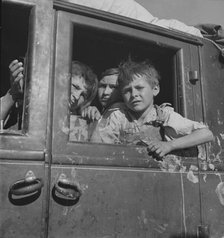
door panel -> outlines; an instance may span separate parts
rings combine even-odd
[[[125,47],[120,42],[128,43],[135,41],[132,46],[144,44],[150,49],[155,58],[157,49],[159,54],[166,52],[169,56],[167,60],[175,72],[169,74],[166,83],[175,80],[172,93],[177,101],[175,105],[180,113],[193,119],[195,110],[199,112],[197,117],[201,117],[201,111],[191,103],[195,93],[189,81],[188,74],[192,66],[189,43],[154,33],[149,29],[142,30],[141,26],[121,24],[118,20],[108,21],[99,17],[91,17],[91,14],[80,14],[70,9],[70,12],[56,11],[57,22],[56,27],[56,38],[54,84],[54,102],[53,115],[51,181],[51,192],[49,211],[49,238],[72,237],[86,238],[91,237],[121,237],[125,238],[146,237],[196,237],[198,224],[200,226],[200,202],[198,176],[198,158],[172,157],[163,163],[155,160],[147,154],[144,147],[87,143],[70,141],[69,137],[70,129],[70,112],[69,108],[70,88],[70,68],[72,60],[83,60],[93,67],[96,61],[88,55],[84,55],[79,52],[82,43],[86,38],[78,36],[79,32],[84,35],[90,32],[103,37],[107,35],[109,43]],[[182,97],[182,102],[178,104],[178,95]],[[113,37],[118,38],[119,45]],[[198,57],[196,51],[194,61]],[[126,51],[122,51],[124,57]],[[195,171],[189,171],[191,167]]]
[[[45,176],[44,169],[44,163],[12,163],[2,162],[0,165],[0,191],[1,195],[0,200],[0,225],[1,223],[0,232],[0,238],[34,238],[41,237],[42,229],[44,196],[45,192],[44,187]],[[22,183],[21,185],[15,186],[13,191],[9,189],[14,187],[11,186],[19,181],[24,180],[27,174],[29,178],[32,173],[38,178],[42,179],[43,183],[43,187],[37,183]],[[26,190],[31,188],[31,186],[35,186],[33,191],[30,190],[30,194],[24,194]],[[22,193],[25,195],[15,195],[16,191],[18,193]]]
[[[3,4],[6,11],[4,20],[5,38],[9,37],[9,42],[6,39],[4,47],[7,51],[7,56],[12,60],[20,57],[26,55],[26,66],[24,70],[24,95],[22,105],[22,123],[21,130],[14,131],[11,127],[6,130],[1,128],[0,135],[0,238],[35,238],[43,237],[46,230],[45,224],[47,206],[46,193],[48,177],[47,169],[45,173],[45,154],[47,154],[46,145],[47,135],[47,119],[49,107],[48,101],[49,95],[49,87],[51,67],[51,51],[53,16],[52,1],[38,0],[19,0],[17,1],[5,0]],[[17,31],[21,32],[27,30],[27,43],[20,41],[21,37],[14,37]],[[20,48],[24,48],[24,55],[18,54]],[[7,66],[7,76],[4,80],[9,81],[8,76],[8,64]],[[18,50],[14,51],[15,46]],[[42,187],[42,183],[46,185]]]
[[[224,84],[223,80],[224,76],[223,58],[219,49],[211,42],[204,39],[204,46],[200,48],[201,80],[201,84],[203,95],[204,116],[206,122],[214,135],[215,139],[207,148],[207,165],[202,171],[200,177],[201,196],[202,206],[202,218],[204,223],[208,228],[211,238],[224,237],[224,182],[224,168],[223,164],[224,158],[224,139],[223,135],[224,129],[224,109],[223,104],[224,100],[224,96],[223,92]]]
[[[223,160],[224,162],[224,135],[224,109],[223,105],[224,101],[224,61],[222,56],[220,50],[215,47],[211,41],[204,40],[204,47],[200,49],[201,71],[202,76],[201,83],[203,93],[205,117],[206,122],[214,134],[215,140],[208,149],[208,153],[209,161],[214,164],[216,170],[224,171]]]
[[[207,226],[209,231],[210,237],[215,238],[219,238],[224,236],[224,181],[224,173],[222,172],[218,173],[206,172],[205,173],[201,173],[200,186],[201,190],[202,210],[202,217],[204,225]]]
[[[64,167],[60,166],[52,166],[51,190],[53,190],[54,185],[62,174],[70,181],[77,184],[81,190],[82,195],[75,205],[62,204],[58,199],[51,197],[50,206],[49,238],[72,237],[78,237],[82,238],[87,237],[138,237],[180,237],[186,233],[195,235],[199,217],[198,185],[188,181],[185,174],[177,173],[170,173],[141,169],[95,168],[68,166]]]

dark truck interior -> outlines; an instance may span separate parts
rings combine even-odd
[[[20,60],[24,60],[28,45],[29,20],[31,8],[21,4],[9,3],[2,3],[1,16],[1,24],[2,28],[1,37],[1,79],[0,96],[4,96],[10,87],[9,72],[9,65],[12,60],[16,59]]]
[[[147,59],[155,66],[160,73],[161,79],[160,85],[161,89],[159,94],[155,100],[155,103],[159,105],[164,102],[168,102],[175,106],[175,95],[174,72],[174,51],[139,39],[134,37],[129,37],[109,31],[100,30],[96,28],[86,27],[78,25],[74,25],[73,32],[73,60],[78,60],[87,64],[96,72],[99,78],[103,71],[109,68],[117,67],[119,63],[126,60],[130,57],[134,60],[139,61]]]

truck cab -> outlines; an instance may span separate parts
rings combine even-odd
[[[219,50],[215,44],[208,40],[110,13],[58,0],[3,0],[2,5],[1,80],[1,93],[4,94],[10,86],[8,65],[14,59],[23,58],[25,63],[25,84],[20,127],[0,129],[0,238],[55,238],[68,237],[92,238],[105,237],[136,238],[151,237],[155,238],[166,237],[204,237],[219,238],[224,236],[224,95],[224,62]],[[189,149],[182,151],[178,156],[168,155],[168,159],[161,162],[145,153],[143,146],[115,145],[76,141],[71,139],[72,130],[69,103],[71,89],[70,74],[72,60],[78,60],[91,66],[98,75],[109,67],[117,65],[129,56],[141,61],[147,58],[154,62],[161,74],[161,91],[156,101],[158,105],[164,102],[171,103],[175,110],[187,118],[207,124],[215,136],[215,142],[200,146],[196,152]]]

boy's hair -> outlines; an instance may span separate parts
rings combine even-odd
[[[101,79],[106,76],[114,75],[118,75],[119,73],[119,69],[117,68],[108,68],[110,69],[106,69],[101,75]]]
[[[81,105],[82,108],[87,107],[92,101],[95,97],[97,93],[98,85],[98,80],[96,75],[90,67],[78,61],[72,61],[71,70],[71,75],[74,75],[83,77],[86,83],[87,87],[87,96],[83,105]]]
[[[159,73],[158,72],[152,64],[147,60],[141,62],[137,62],[133,61],[130,59],[127,60],[119,65],[119,70],[118,83],[121,88],[125,86],[128,83],[132,81],[133,81],[135,76],[145,76],[148,82],[152,87],[157,86],[159,85],[160,77]]]

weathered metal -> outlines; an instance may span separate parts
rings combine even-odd
[[[0,237],[37,238],[86,237],[119,237],[132,238],[141,237],[206,237],[219,238],[224,236],[224,158],[223,154],[224,138],[224,64],[219,58],[219,50],[208,40],[163,29],[159,27],[107,13],[75,5],[64,1],[6,0],[2,3],[29,8],[29,40],[27,44],[28,60],[22,131],[4,131],[0,133],[0,229]],[[158,161],[148,155],[144,146],[129,146],[82,143],[69,140],[70,126],[69,105],[68,101],[70,90],[70,62],[73,58],[83,60],[100,70],[105,66],[116,62],[129,51],[143,57],[153,58],[161,68],[165,80],[161,84],[161,100],[168,98],[179,113],[191,119],[206,123],[214,133],[215,142],[199,148],[198,154],[192,149],[169,155],[162,161]],[[25,175],[30,171],[34,174],[30,177]]]

